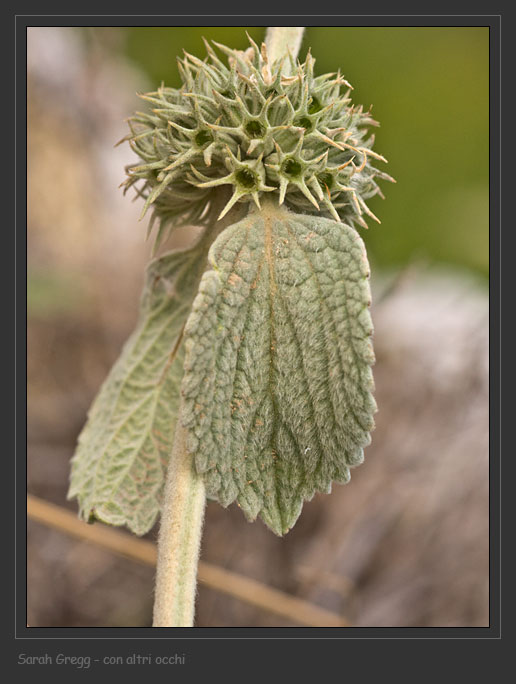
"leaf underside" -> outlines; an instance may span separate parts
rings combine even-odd
[[[111,370],[89,412],[87,422],[80,435],[77,449],[72,461],[71,481],[68,498],[78,497],[81,518],[90,521],[97,519],[113,525],[126,525],[138,535],[145,534],[153,525],[160,510],[165,473],[172,448],[174,430],[178,410],[184,351],[180,345],[182,330],[206,263],[206,248],[195,247],[190,250],[171,252],[153,261],[147,268],[137,327],[126,342],[119,358]]]
[[[369,268],[363,243],[355,229],[325,218],[295,214],[270,204],[222,232],[209,250],[210,269],[204,274],[185,329],[185,366],[182,384],[183,422],[188,431],[187,449],[195,456],[196,470],[204,475],[208,495],[226,506],[236,500],[250,521],[259,516],[278,536],[286,533],[297,521],[304,500],[310,500],[316,491],[330,492],[332,480],[343,483],[350,479],[350,468],[363,461],[363,447],[369,444],[376,404],[372,395],[374,355],[371,342]]]

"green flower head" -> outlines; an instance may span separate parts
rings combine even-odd
[[[218,186],[231,186],[232,193],[219,218],[223,216],[238,202],[252,202],[259,207],[261,198],[267,194],[299,214],[316,214],[365,227],[364,214],[378,221],[364,201],[377,194],[383,197],[375,179],[393,180],[390,176],[374,167],[372,161],[387,161],[371,149],[375,138],[367,133],[367,126],[378,125],[363,108],[350,105],[350,84],[338,73],[314,76],[314,59],[309,52],[303,65],[289,56],[270,64],[264,43],[260,48],[251,40],[251,47],[243,52],[214,43],[227,57],[227,65],[205,40],[208,57],[203,61],[186,53],[178,65],[183,85],[179,90],[162,86],[155,92],[140,96],[152,105],[152,111],[137,113],[129,119],[130,134],[125,138],[143,162],[127,167],[126,189],[134,185],[145,201],[143,213],[152,205],[153,219],[159,219],[158,243],[174,225],[202,224],[209,214],[214,192]]]

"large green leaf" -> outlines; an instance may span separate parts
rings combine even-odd
[[[170,456],[179,401],[179,388],[183,366],[182,330],[206,263],[207,245],[201,244],[187,251],[169,252],[148,265],[137,327],[126,343],[119,358],[111,370],[90,410],[87,422],[80,436],[77,450],[72,461],[71,483],[68,498],[78,497],[81,517],[87,520],[97,519],[115,525],[126,525],[137,534],[144,534],[152,527],[159,512],[167,463]]]
[[[371,366],[374,360],[371,338],[369,268],[362,240],[353,228],[324,218],[298,215],[269,204],[221,233],[210,249],[210,269],[205,273],[185,329],[185,374],[182,382],[184,426],[189,430],[187,449],[195,455],[196,469],[205,476],[208,495],[226,506],[235,500],[250,520],[259,515],[276,534],[284,534],[294,525],[304,503],[318,491],[330,492],[332,481],[348,482],[351,467],[363,461],[363,447],[369,443],[375,407]]]

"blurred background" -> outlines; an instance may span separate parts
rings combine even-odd
[[[353,103],[370,107],[380,123],[374,148],[389,159],[388,171],[398,183],[382,185],[387,200],[375,198],[368,204],[383,222],[362,233],[372,266],[373,318],[375,325],[377,424],[364,464],[353,472],[351,482],[307,503],[295,528],[283,539],[277,538],[259,522],[248,524],[237,508],[208,503],[201,558],[326,609],[357,626],[486,626],[488,617],[488,28],[308,27],[299,57],[311,46],[318,74],[339,69],[354,87]],[[128,132],[124,119],[144,104],[135,95],[164,84],[179,87],[176,57],[184,49],[203,58],[202,36],[241,49],[247,48],[246,29],[257,43],[264,39],[264,27],[32,28],[28,28],[28,492],[75,513],[76,503],[66,501],[70,459],[91,402],[134,325],[150,244],[145,242],[146,222],[138,223],[140,203],[116,189],[133,157],[128,145],[112,146]],[[28,623],[32,626],[150,626],[154,570],[36,522],[28,521]],[[278,626],[299,624],[200,584],[196,626]],[[179,229],[167,246],[187,245],[192,231]],[[146,537],[156,539],[156,528]]]

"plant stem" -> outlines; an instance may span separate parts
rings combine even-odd
[[[182,410],[180,406],[176,423],[173,446],[167,471],[158,542],[158,551],[153,622],[153,627],[193,626],[196,589],[196,580],[206,498],[203,478],[196,474],[192,456],[186,449],[187,430],[182,426]],[[249,205],[236,204],[221,221],[216,219],[231,194],[226,187],[221,187],[215,195],[211,211],[213,219],[201,239],[206,243],[206,257],[211,242],[228,226],[243,218]]]
[[[206,497],[203,479],[196,473],[192,457],[186,449],[187,432],[183,426],[180,408],[175,431],[173,448],[167,472],[158,544],[158,551],[153,627],[193,626],[196,589],[196,581]],[[266,42],[270,64],[288,53],[294,58],[298,55],[304,27],[271,27],[267,31]],[[242,214],[242,207],[234,207],[222,220],[216,222],[216,234],[237,220],[237,214]],[[227,189],[219,195],[217,203],[227,201]],[[289,65],[286,59],[282,68],[284,73],[288,73]],[[212,210],[218,215],[219,208],[215,206]]]
[[[265,41],[269,58],[271,65],[275,60],[279,59],[288,53],[295,59],[297,57],[301,44],[304,27],[269,27],[266,33],[266,37]],[[288,59],[284,61],[283,72],[287,75],[289,68]]]
[[[192,456],[187,452],[185,443],[186,431],[181,424],[181,414],[177,421],[172,452],[167,473],[159,537],[153,626],[193,626],[197,570],[205,506],[205,489],[203,479],[195,473]]]

